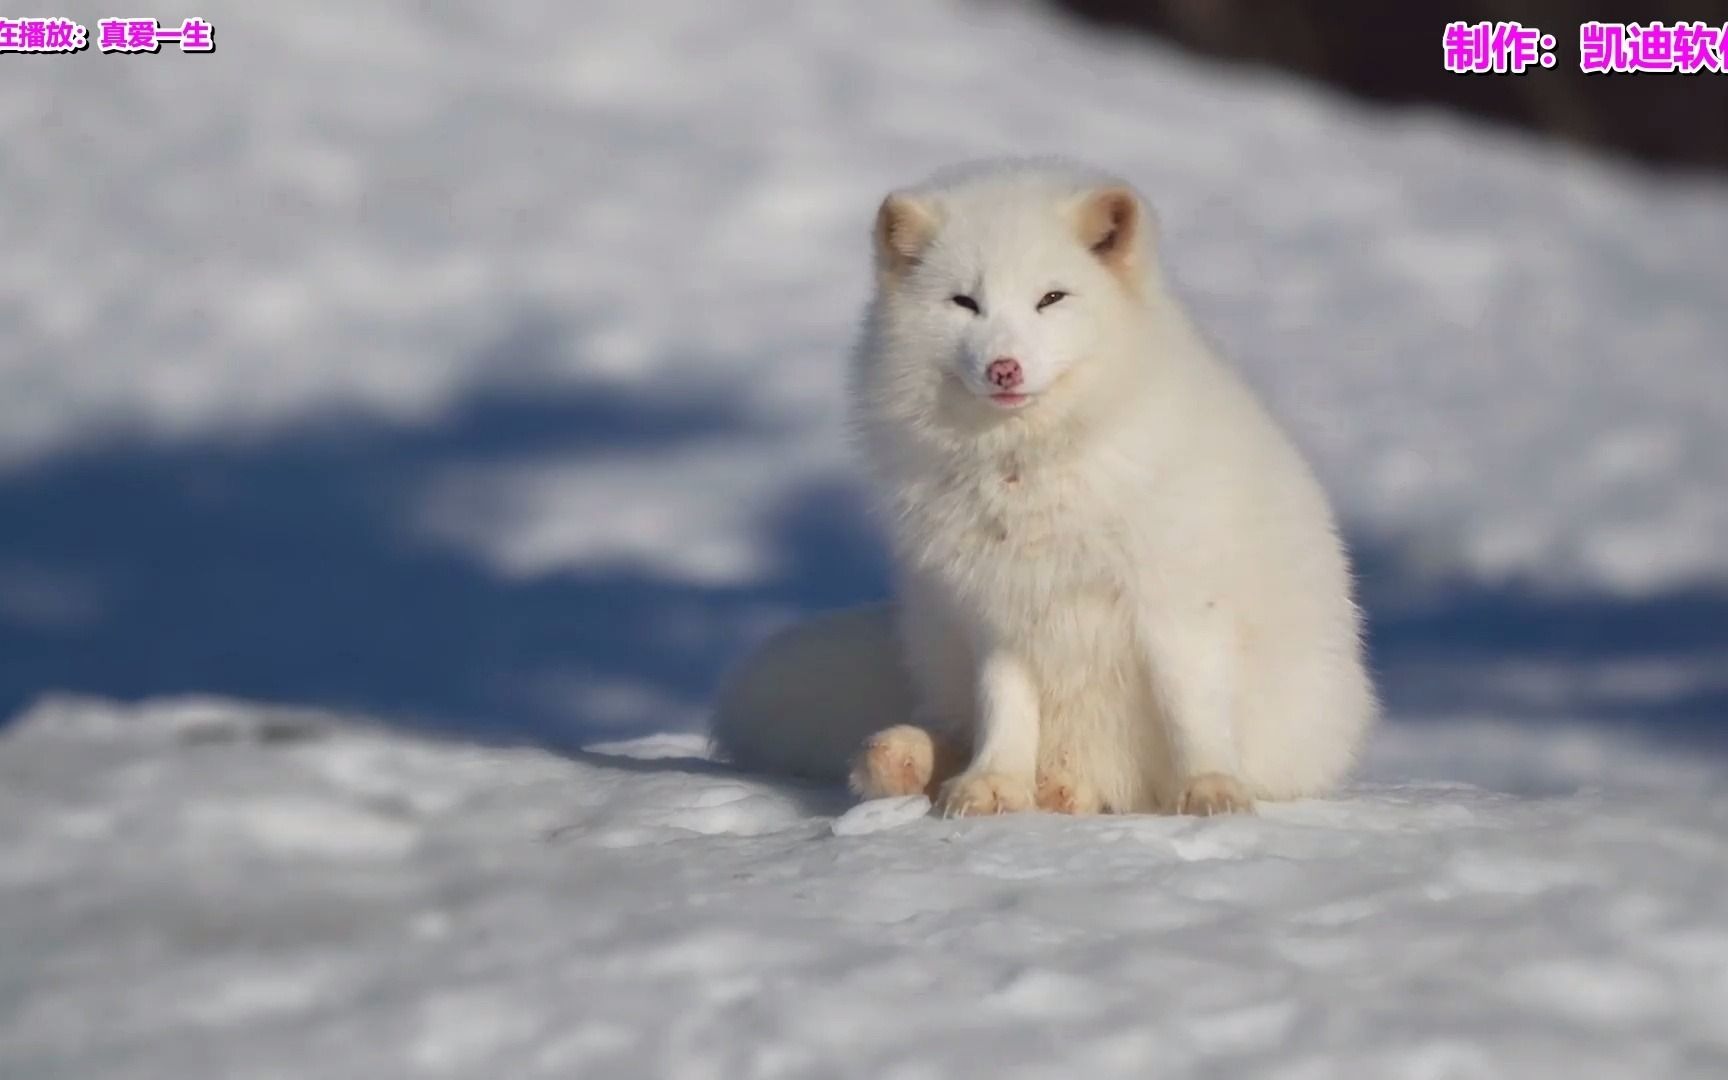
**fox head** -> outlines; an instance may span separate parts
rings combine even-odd
[[[1056,410],[1099,382],[1094,369],[1120,357],[1140,322],[1153,272],[1151,218],[1140,195],[1123,182],[1082,170],[1042,162],[1010,162],[968,167],[938,175],[925,185],[888,194],[878,210],[874,232],[877,291],[868,319],[860,373],[864,386],[890,405],[974,427],[1012,416]]]

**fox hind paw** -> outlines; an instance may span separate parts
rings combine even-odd
[[[879,732],[867,739],[855,758],[850,776],[850,787],[854,793],[866,799],[904,796],[928,792],[935,770],[936,750],[932,737],[926,730],[910,725],[899,725]]]

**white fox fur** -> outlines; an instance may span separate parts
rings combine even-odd
[[[1302,458],[1243,384],[1204,341],[1161,281],[1152,219],[1141,196],[1120,180],[1067,164],[1018,160],[954,168],[883,201],[876,227],[877,288],[855,356],[850,392],[858,433],[887,523],[895,571],[895,604],[828,616],[784,632],[734,671],[723,690],[714,723],[717,746],[741,765],[819,777],[850,776],[866,797],[929,791],[946,814],[990,813],[1039,807],[1076,812],[1215,812],[1252,810],[1253,801],[1322,794],[1345,774],[1377,709],[1364,664],[1347,560],[1323,492]]]

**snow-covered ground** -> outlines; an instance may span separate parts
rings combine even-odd
[[[0,66],[0,713],[0,984],[0,1077],[503,1076],[1706,1076],[1728,1071],[1728,414],[1728,183],[1652,177],[1426,113],[1370,113],[1307,88],[1077,31],[1025,6],[920,0],[205,4],[216,55],[17,57]],[[724,662],[788,617],[879,593],[882,563],[851,502],[839,421],[841,360],[866,283],[865,231],[880,193],[956,156],[1067,151],[1132,175],[1159,206],[1170,270],[1202,321],[1276,403],[1336,494],[1358,554],[1392,717],[1346,795],[1235,820],[1025,818],[953,823],[734,774],[702,758],[702,704]],[[56,10],[90,24],[110,10],[71,2]]]
[[[629,757],[460,748],[359,729],[334,718],[196,699],[129,709],[58,699],[27,715],[0,756],[0,813],[16,832],[0,874],[6,892],[0,1075],[27,1077],[1009,1077],[1127,1076],[1434,1077],[1717,1077],[1728,1060],[1728,925],[1722,916],[1728,807],[1719,768],[1632,756],[1616,767],[1579,745],[1498,737],[1481,749],[1552,760],[1544,795],[1508,794],[1442,781],[1367,782],[1338,799],[1266,808],[1261,818],[1049,817],[940,821],[885,800],[844,815],[837,795],[745,780],[692,755],[700,742],[664,738]]]

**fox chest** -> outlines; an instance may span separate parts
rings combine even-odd
[[[1130,554],[1107,500],[1090,488],[1054,477],[1040,478],[1006,468],[979,475],[953,477],[925,485],[901,510],[904,550],[924,573],[939,580],[960,604],[988,620],[1038,618],[1122,595],[1130,569]]]

